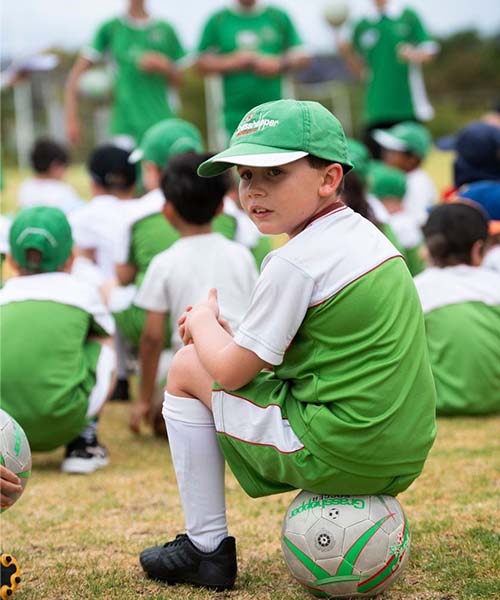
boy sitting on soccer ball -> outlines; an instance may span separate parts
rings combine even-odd
[[[216,290],[211,291],[207,301],[188,308],[179,321],[179,332],[185,345],[175,356],[169,374],[164,410],[171,452],[186,521],[186,532],[167,544],[142,551],[141,563],[148,576],[171,583],[183,582],[220,589],[233,587],[237,569],[235,539],[228,536],[224,488],[224,458],[248,495],[256,497],[302,488],[320,494],[399,494],[420,474],[435,435],[435,391],[425,341],[423,317],[413,281],[399,253],[377,228],[338,200],[343,177],[351,168],[343,129],[337,119],[319,103],[282,100],[257,106],[245,116],[231,139],[230,147],[199,166],[199,175],[214,176],[237,164],[242,205],[263,234],[288,233],[289,243],[267,255],[248,308],[234,337],[220,322]]]

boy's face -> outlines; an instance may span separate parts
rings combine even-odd
[[[401,170],[405,172],[410,172],[418,166],[418,161],[415,157],[404,152],[399,151],[395,150],[384,149],[382,153],[382,157],[384,162],[390,166]]]
[[[383,204],[389,214],[394,214],[402,211],[402,204],[401,199],[389,196],[382,199]]]
[[[242,207],[263,234],[276,234],[287,233],[291,238],[301,231],[312,218],[335,199],[335,192],[342,178],[342,167],[337,163],[321,169],[312,168],[305,157],[286,165],[271,167],[260,167],[238,166],[240,200]]]

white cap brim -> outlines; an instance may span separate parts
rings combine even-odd
[[[372,135],[376,142],[386,149],[399,151],[403,151],[403,152],[407,150],[407,146],[404,142],[392,135],[383,130],[378,129],[374,131]]]
[[[308,155],[308,153],[303,151],[294,151],[292,152],[284,152],[264,154],[253,154],[233,156],[225,156],[220,158],[215,158],[211,161],[214,162],[257,167],[276,166],[287,164],[304,157]]]

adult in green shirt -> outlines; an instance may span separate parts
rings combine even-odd
[[[403,121],[426,121],[433,117],[433,111],[426,94],[421,67],[432,59],[438,48],[436,42],[432,41],[416,12],[409,8],[402,6],[399,0],[374,0],[372,12],[355,23],[349,41],[344,40],[339,43],[340,50],[349,67],[355,75],[366,82],[365,106],[364,111],[365,134],[364,139],[375,157],[379,158],[379,149],[371,134],[373,128],[385,129]]]
[[[303,47],[298,33],[289,16],[281,9],[260,4],[257,0],[235,0],[233,6],[218,11],[210,17],[204,27],[198,47],[197,66],[204,75],[220,75],[222,79],[224,126],[228,137],[232,134],[241,119],[250,108],[261,103],[280,99],[284,96],[283,85],[283,76],[286,72],[304,67],[309,61],[309,55]]]
[[[71,142],[76,144],[81,141],[82,135],[78,111],[78,86],[81,75],[87,70],[107,52],[115,63],[116,71],[114,85],[110,132],[115,137],[126,137],[131,146],[137,144],[146,130],[159,121],[174,115],[167,96],[169,85],[175,86],[179,84],[181,76],[176,63],[185,53],[175,31],[169,23],[155,19],[145,10],[145,0],[129,0],[126,14],[110,19],[99,26],[90,45],[82,51],[71,71],[67,81],[65,97],[66,125],[68,136]]]

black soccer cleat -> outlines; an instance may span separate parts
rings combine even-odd
[[[180,534],[172,541],[168,542],[163,546],[152,547],[143,551],[140,556],[140,563],[147,575],[152,579],[163,581],[169,584],[186,583],[219,591],[230,589],[234,586],[237,572],[236,545],[234,537],[226,537],[213,552],[204,552],[196,548],[186,534]]]

